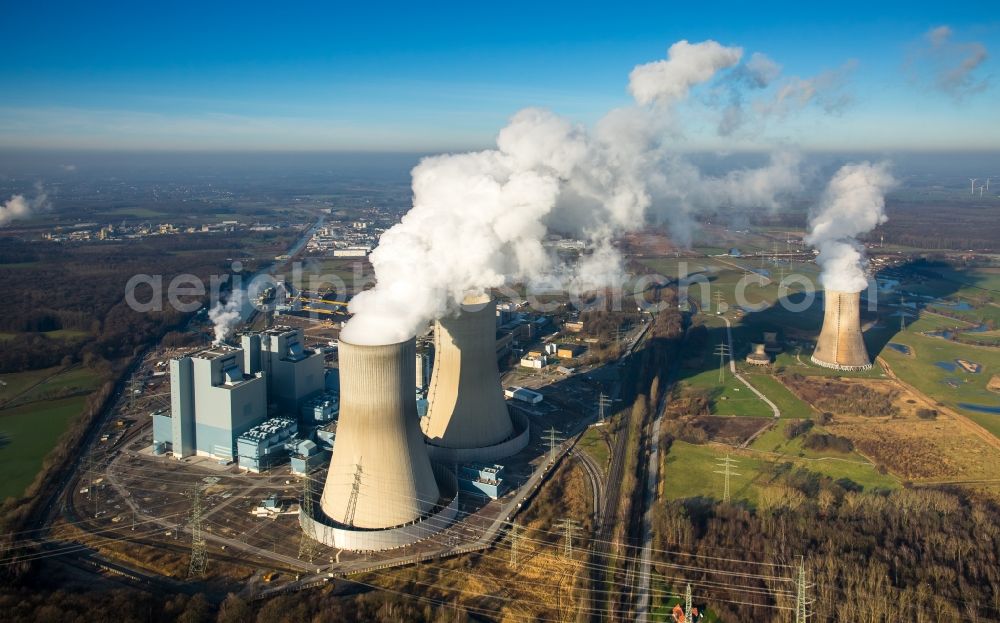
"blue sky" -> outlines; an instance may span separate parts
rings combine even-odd
[[[631,103],[626,88],[632,66],[664,58],[668,46],[679,39],[716,41],[766,55],[781,65],[784,79],[807,78],[854,63],[841,88],[852,103],[832,114],[812,105],[768,123],[766,129],[723,138],[711,131],[713,110],[707,93],[697,93],[685,120],[692,130],[683,142],[688,148],[741,149],[782,141],[813,149],[984,149],[1000,147],[1000,69],[993,55],[1000,53],[1000,23],[985,3],[772,3],[610,3],[604,6],[538,1],[528,3],[384,4],[363,8],[356,3],[176,3],[149,10],[136,3],[8,3],[4,10],[4,62],[0,64],[0,147],[113,149],[394,150],[428,151],[488,146],[510,115],[524,106],[544,106],[584,123],[594,123],[607,109]],[[934,86],[935,73],[961,62],[974,42],[991,54],[968,75],[973,89],[948,92]],[[935,61],[919,54],[930,45],[924,34],[941,24],[951,27],[950,53]]]

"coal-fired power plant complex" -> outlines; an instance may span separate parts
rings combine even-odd
[[[430,458],[443,462],[456,463],[494,461],[517,453],[527,445],[529,438],[527,418],[512,419],[504,397],[496,355],[496,302],[486,295],[466,297],[459,314],[437,320],[434,327],[436,361],[433,367],[428,396],[428,413],[421,423]]]
[[[357,345],[340,341],[341,406],[329,470],[316,517],[301,515],[300,521],[307,534],[329,546],[349,550],[376,551],[406,546],[445,528],[458,512],[457,480],[449,468],[431,463],[419,427],[413,383],[415,372],[415,337],[403,342],[385,345]]]
[[[860,318],[860,292],[844,292],[827,289],[824,294],[824,319],[820,335],[811,360],[818,365],[836,370],[849,371],[869,370],[872,366],[863,339]]]

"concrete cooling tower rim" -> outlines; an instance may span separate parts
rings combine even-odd
[[[305,534],[330,547],[352,551],[382,551],[406,547],[446,529],[453,523],[458,514],[459,508],[458,483],[455,474],[447,468],[438,464],[432,464],[435,478],[442,495],[442,501],[432,511],[420,518],[407,524],[386,528],[360,528],[347,526],[328,517],[320,510],[318,502],[314,504],[315,516],[309,517],[300,510],[299,522]]]
[[[845,365],[828,362],[818,359],[813,355],[810,360],[815,364],[822,367],[835,370],[844,371],[866,371],[872,369],[873,365],[870,363],[866,365]]]
[[[433,444],[426,436],[424,440],[429,455],[432,461],[450,463],[494,462],[514,455],[526,448],[530,441],[530,422],[525,415],[513,410],[509,411],[515,432],[513,436],[502,442],[490,446],[467,448],[453,448]]]

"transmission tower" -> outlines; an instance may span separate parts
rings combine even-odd
[[[599,396],[598,400],[599,412],[598,417],[598,421],[602,423],[605,422],[606,417],[606,413],[605,408],[611,405],[611,399],[607,395],[602,392]]]
[[[725,343],[719,343],[715,350],[715,354],[719,356],[720,365],[719,370],[719,381],[720,383],[724,382],[725,376],[725,364],[726,356],[730,354],[729,346]]]
[[[563,552],[565,557],[572,557],[573,553],[573,540],[576,530],[579,529],[579,523],[569,518],[562,518],[553,526],[557,529],[562,529],[564,536],[564,545]]]
[[[202,522],[203,518],[202,497],[201,487],[196,486],[193,493],[192,511],[190,525],[192,537],[192,546],[189,570],[189,577],[195,578],[204,576],[207,566],[207,548],[203,533],[203,527]]]
[[[905,297],[901,292],[900,297],[900,306],[899,310],[900,318],[900,332],[904,331],[906,327],[905,320],[906,316],[905,307]]]
[[[721,314],[723,310],[722,309],[722,302],[723,294],[721,290],[717,290],[714,294],[715,301],[716,305],[716,310],[717,314]]]
[[[344,520],[345,525],[353,526],[354,517],[359,496],[362,470],[361,464],[359,462],[356,466],[356,470],[352,486],[352,490],[349,498]]]
[[[511,546],[510,551],[510,558],[509,565],[511,569],[516,569],[519,563],[519,551],[521,534],[524,529],[515,522],[511,524],[510,535],[510,542]]]
[[[312,562],[319,553],[315,531],[315,525],[312,519],[314,517],[312,481],[307,473],[303,480],[303,484],[302,501],[300,507],[300,513],[304,515],[307,519],[302,525],[303,530],[300,536],[300,545],[298,554],[298,558]]]
[[[796,614],[795,623],[807,623],[808,616],[807,611],[807,588],[804,561],[800,556],[799,572],[797,582]]]
[[[717,465],[722,471],[713,472],[724,475],[724,483],[723,502],[730,502],[730,482],[731,476],[738,476],[743,474],[732,471],[737,461],[733,459],[727,454],[724,459],[719,459]]]
[[[557,430],[553,427],[546,431],[545,441],[547,441],[549,445],[549,463],[554,462],[557,448],[559,443],[563,441],[563,438],[557,435]]]
[[[692,591],[690,582],[686,584],[685,600],[685,620],[690,620],[693,607]]]

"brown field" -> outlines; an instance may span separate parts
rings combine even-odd
[[[728,417],[718,416],[700,416],[693,418],[692,423],[706,432],[712,441],[738,446],[768,424],[775,421],[771,418],[761,418],[741,416]]]
[[[846,379],[833,379],[818,377],[804,377],[792,389],[804,399],[814,399],[829,392],[841,393],[850,385],[859,385],[889,397],[899,413],[893,417],[865,417],[833,410],[834,421],[825,426],[831,433],[850,439],[858,451],[877,464],[884,466],[900,479],[920,483],[1000,480],[1000,451],[977,435],[963,422],[946,411],[939,410],[936,419],[922,419],[917,416],[918,410],[934,408],[925,398],[892,380]]]
[[[583,602],[581,588],[586,581],[585,554],[591,526],[590,508],[592,503],[585,473],[576,461],[563,462],[557,472],[527,509],[517,517],[517,523],[525,528],[518,550],[520,563],[516,569],[510,568],[510,545],[506,538],[495,547],[484,552],[439,561],[435,563],[371,573],[354,579],[375,586],[385,586],[427,599],[441,600],[473,615],[488,611],[499,623],[542,620],[576,620]],[[562,540],[552,524],[561,517],[575,518],[581,526],[574,544],[575,555],[570,559],[562,555]]]

